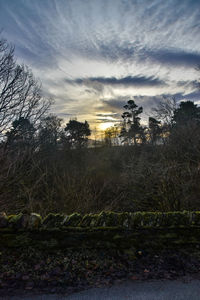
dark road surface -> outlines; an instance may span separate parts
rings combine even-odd
[[[94,288],[77,293],[75,293],[69,296],[59,295],[39,295],[4,297],[0,297],[1,300],[5,300],[9,299],[16,300],[53,300],[57,299],[78,300],[200,300],[200,280],[192,280],[185,282],[182,280],[176,280],[172,281],[166,280],[164,281],[158,280],[156,281],[134,282],[127,282],[117,285],[110,287],[98,288]]]

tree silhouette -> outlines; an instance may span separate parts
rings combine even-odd
[[[133,139],[135,145],[137,144],[139,139],[144,139],[144,129],[141,127],[140,122],[141,118],[138,116],[143,112],[143,108],[142,107],[138,107],[135,103],[134,100],[129,100],[125,106],[123,107],[128,111],[125,111],[122,115],[123,120],[124,120],[122,129],[121,134],[121,136],[125,137],[125,140],[131,140]]]
[[[68,124],[66,125],[65,130],[66,134],[65,135],[65,139],[69,146],[69,147],[76,148],[81,148],[85,146],[87,144],[88,138],[91,134],[91,129],[90,131],[89,125],[87,121],[83,122],[79,122],[76,120],[70,120]]]
[[[54,115],[49,115],[49,116],[43,119],[40,126],[38,135],[39,141],[39,145],[41,149],[46,150],[55,150],[58,144],[61,133],[61,121],[63,120]]]
[[[153,144],[155,144],[160,135],[162,131],[161,126],[161,121],[159,121],[152,117],[149,117],[149,132],[150,142]]]
[[[181,125],[183,126],[187,124],[189,122],[193,122],[199,124],[200,124],[200,108],[195,104],[191,101],[188,101],[184,102],[182,101],[177,109],[175,109],[173,119],[174,126],[176,126],[176,127]]]
[[[17,146],[21,148],[22,148],[33,145],[35,129],[33,125],[29,120],[22,117],[17,120],[13,121],[11,130],[6,133],[7,139],[6,144],[11,147],[15,149],[16,147]]]

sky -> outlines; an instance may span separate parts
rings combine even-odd
[[[175,97],[177,101],[191,100],[200,105],[200,90],[198,85],[200,73],[197,69],[200,64],[200,0],[41,0],[0,0],[0,29],[2,29],[2,36],[15,46],[15,54],[18,62],[28,65],[32,70],[36,78],[41,81],[45,95],[53,98],[54,102],[51,111],[67,122],[74,117],[81,121],[87,120],[93,129],[102,130],[120,121],[124,106],[129,99],[133,99],[138,106],[143,106],[145,112],[142,121],[146,122],[151,109],[164,97]]]

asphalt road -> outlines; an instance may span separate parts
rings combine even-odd
[[[200,300],[200,280],[191,280],[186,283],[182,280],[170,281],[160,281],[130,282],[123,283],[119,285],[115,285],[111,287],[98,288],[94,288],[67,296],[62,295],[54,295],[22,296],[17,296],[0,298],[2,300],[10,300],[8,299],[17,300],[54,300],[58,299],[62,300],[66,299],[67,300]]]

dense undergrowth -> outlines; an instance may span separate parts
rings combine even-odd
[[[126,144],[115,146],[110,145],[91,148],[86,147],[86,143],[81,146],[66,144],[62,139],[62,134],[58,140],[55,127],[56,140],[52,136],[46,141],[40,138],[40,132],[29,138],[30,132],[17,132],[17,136],[12,141],[6,140],[0,144],[0,201],[1,209],[7,213],[17,213],[22,211],[35,212],[45,215],[51,212],[62,212],[68,214],[74,212],[84,213],[106,211],[167,211],[200,210],[200,111],[199,107],[188,101],[174,112],[174,116],[169,125],[162,124],[162,134],[151,139],[150,135],[151,131],[147,131],[145,140],[133,144],[133,138],[126,137]],[[177,114],[181,120],[175,122],[174,119]]]
[[[0,198],[1,210],[11,213],[17,213],[21,211],[36,212],[45,215],[50,212],[60,212],[69,214],[75,211],[80,213],[99,212],[103,210],[124,211],[159,211],[196,210],[200,209],[199,158],[198,148],[195,154],[194,145],[185,143],[185,147],[179,148],[175,143],[168,145],[148,145],[90,148],[67,150],[56,150],[48,152],[28,152],[22,153],[11,152],[1,156],[1,167]]]

